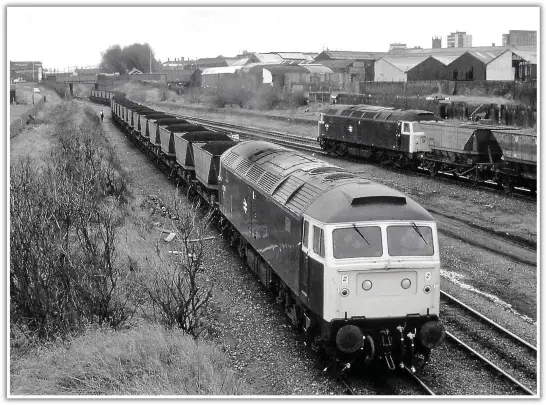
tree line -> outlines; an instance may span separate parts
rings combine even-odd
[[[126,74],[134,68],[138,69],[143,73],[150,73],[150,66],[153,72],[159,70],[160,62],[155,59],[153,50],[148,43],[140,44],[139,42],[122,48],[119,44],[110,46],[106,51],[101,53],[101,58],[100,69],[105,72],[112,73]]]

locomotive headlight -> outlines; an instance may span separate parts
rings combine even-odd
[[[427,285],[426,285],[423,290],[426,294],[430,293],[432,289],[431,286]]]
[[[401,287],[405,289],[408,289],[411,285],[411,281],[408,279],[406,278],[401,281]]]
[[[372,287],[372,282],[369,280],[365,280],[362,284],[362,288],[366,291],[370,290]]]
[[[344,288],[340,290],[340,295],[343,297],[347,297],[349,294],[349,290],[346,288]]]

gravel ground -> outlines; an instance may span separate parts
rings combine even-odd
[[[213,324],[215,342],[230,356],[233,369],[239,378],[244,380],[252,389],[252,395],[343,395],[343,389],[335,380],[321,372],[319,359],[298,340],[296,333],[272,297],[268,295],[254,276],[246,270],[238,256],[220,239],[215,239],[215,243],[210,243],[204,265],[208,277],[214,284],[212,307],[215,312],[215,320]],[[151,195],[163,195],[175,193],[175,187],[143,154],[126,139],[110,120],[110,113],[107,109],[105,120],[106,136],[114,147],[124,167],[129,170],[134,182],[133,193],[137,193],[136,198],[145,199]],[[93,105],[97,112],[102,107]]]
[[[536,353],[532,352],[521,344],[507,338],[501,333],[470,316],[467,312],[456,305],[446,303],[442,303],[442,321],[448,331],[467,344],[471,347],[478,351],[489,360],[515,378],[530,389],[536,392],[537,386],[537,362]]]
[[[218,344],[227,350],[240,377],[249,382],[257,395],[325,395],[343,393],[342,388],[332,379],[321,374],[315,359],[296,338],[295,332],[277,307],[253,276],[244,270],[241,261],[222,243],[211,245],[211,276],[215,281],[214,301],[217,307]],[[374,166],[350,163],[346,166],[359,165],[361,171],[367,171],[370,178],[399,189],[419,201],[455,217],[464,216],[468,222],[483,224],[496,230],[509,225],[510,220],[521,218],[521,225],[515,233],[536,239],[536,205],[476,190],[464,191],[459,187],[398,174]],[[437,391],[450,395],[506,395],[518,392],[505,385],[500,385],[498,379],[477,360],[470,358],[450,344],[446,344],[434,352],[432,362],[423,374]],[[516,281],[521,276],[519,267],[514,268],[508,260],[489,253],[478,252],[477,247],[459,245],[457,238],[441,237],[443,269],[448,271],[455,269],[468,276],[476,272],[473,282],[483,278],[481,288],[487,289]],[[443,288],[465,302],[490,316],[497,321],[531,341],[536,341],[536,326],[499,304],[493,305],[490,298],[448,281],[443,277]],[[175,189],[143,156],[136,157],[141,153],[118,134],[114,126],[108,123],[113,141],[125,164],[132,169],[135,177],[143,180],[139,182],[142,194],[157,194],[157,189]],[[536,289],[531,268],[523,270],[530,274],[508,298],[512,298],[522,293],[521,288],[530,287],[535,290],[523,292],[528,299],[519,310],[523,313],[536,314]],[[484,207],[492,204],[493,212],[487,212]],[[507,277],[499,282],[496,277],[503,274]],[[506,289],[494,289],[493,296]],[[496,269],[497,273],[491,275],[488,269]],[[376,390],[372,385],[370,392]]]

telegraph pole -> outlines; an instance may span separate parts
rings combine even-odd
[[[150,75],[152,72],[152,55],[151,46],[149,45],[150,54],[149,57],[149,62],[150,66],[149,71],[150,69]]]

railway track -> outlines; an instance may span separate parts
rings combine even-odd
[[[182,118],[189,120],[214,130],[226,132],[229,134],[236,134],[245,139],[260,140],[269,140],[284,146],[309,152],[327,155],[318,145],[315,139],[311,138],[258,128],[251,128],[233,124],[225,123],[183,115],[176,115]],[[501,245],[494,243],[482,247],[489,250],[531,265],[536,265],[536,258],[531,257],[536,250],[536,246],[531,246],[531,241],[525,241],[515,240],[509,235],[504,234],[500,235],[492,230],[478,228],[478,232],[490,235],[494,240],[510,241],[511,244],[517,245],[517,248],[507,250]],[[408,175],[417,176],[430,177],[423,172],[408,171]],[[461,183],[452,180],[439,178],[443,181],[451,182],[461,187]],[[503,194],[500,190],[493,190],[488,188],[486,190],[494,193]],[[520,195],[513,195],[514,198],[523,199],[528,198]],[[474,224],[465,224],[470,227],[477,228]],[[433,212],[431,209],[424,204],[427,209]]]
[[[445,292],[441,290],[442,320],[447,330],[446,334],[448,340],[484,363],[490,368],[501,375],[520,390],[529,395],[536,395],[532,388],[536,389],[537,377],[537,348],[526,340],[498,324],[489,318]],[[453,330],[457,330],[458,337],[454,334]]]
[[[447,336],[450,341],[460,347],[467,352],[478,358],[509,381],[527,394],[532,395],[537,395],[531,389],[517,378],[510,374],[510,370],[506,371],[506,367],[497,365],[462,340],[451,333],[447,331]],[[478,312],[469,307],[448,294],[442,291],[442,298],[446,301],[453,303],[466,310],[481,321],[498,331],[504,336],[508,336],[512,340],[523,346],[527,350],[534,354],[536,359],[537,348],[518,336],[502,327]],[[420,388],[424,392],[428,395],[435,395],[434,391],[416,375],[409,370],[406,369],[407,374]],[[346,380],[341,383],[344,385],[348,395],[360,395]],[[292,147],[294,147],[287,134],[280,133],[276,133],[277,137]],[[159,169],[165,174],[170,177],[170,173],[165,168],[158,164],[160,162],[154,162]],[[252,137],[252,131],[256,130],[263,133],[263,130],[252,129],[248,131]],[[258,134],[256,139],[264,139]],[[225,131],[231,132],[226,127]],[[300,137],[300,138],[309,140],[308,138]],[[270,132],[275,134],[275,130]],[[239,129],[237,132],[242,133]]]
[[[249,127],[190,116],[173,114],[174,115],[202,125],[212,129],[238,135],[246,139],[255,140],[266,140],[271,141],[283,146],[308,152],[331,156],[320,148],[316,139],[307,137],[259,128]],[[455,176],[449,173],[444,173],[440,171],[433,177],[437,180],[470,188],[477,189],[482,189],[497,194],[506,194],[503,188],[491,182],[476,182],[464,176]],[[516,188],[510,195],[516,198],[528,201],[536,201],[536,193],[529,190]],[[428,170],[422,169],[415,171],[406,170],[393,166],[393,170],[404,170],[405,172],[424,177],[431,177]],[[342,159],[347,159],[337,156],[333,156]],[[349,158],[353,161],[357,158]]]
[[[376,395],[395,396],[406,395],[418,395],[434,396],[436,395],[433,389],[429,386],[413,372],[406,368],[402,372],[395,375],[391,374],[385,381],[380,377],[374,378],[366,377],[362,378],[358,376],[340,374],[335,377],[342,387],[344,395],[353,396],[369,396],[371,391]]]

